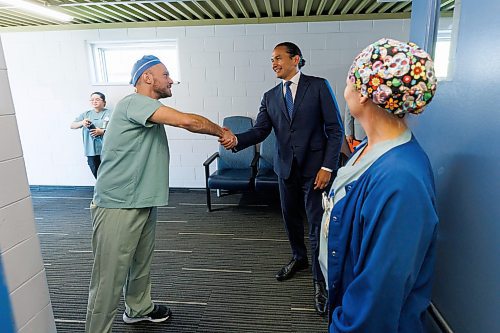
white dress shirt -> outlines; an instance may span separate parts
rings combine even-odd
[[[300,78],[301,72],[299,71],[298,70],[297,74],[292,77],[289,81],[293,82],[292,83],[290,86],[290,87],[292,94],[293,101],[295,101],[296,92],[297,92],[298,83]],[[283,94],[285,97],[286,91],[286,87],[285,83],[288,81],[284,80],[283,81]]]

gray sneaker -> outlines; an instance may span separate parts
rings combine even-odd
[[[124,312],[122,317],[124,322],[128,324],[131,324],[143,321],[148,321],[157,323],[162,322],[168,320],[171,316],[172,312],[168,307],[161,305],[155,305],[153,310],[149,313],[143,316],[139,317],[130,317]]]

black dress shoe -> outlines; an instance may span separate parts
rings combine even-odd
[[[327,311],[327,295],[325,283],[324,281],[314,281],[314,295],[315,309],[317,313],[321,316],[325,315]]]
[[[276,279],[279,281],[283,281],[288,279],[292,277],[298,271],[303,270],[308,268],[309,266],[307,259],[298,260],[294,259],[292,259],[289,263],[282,268],[276,275]]]

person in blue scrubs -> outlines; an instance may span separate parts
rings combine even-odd
[[[93,92],[90,97],[90,102],[93,108],[92,109],[80,114],[72,123],[70,127],[72,129],[77,129],[82,128],[82,136],[84,148],[84,153],[87,158],[88,164],[94,177],[97,178],[97,172],[101,162],[102,141],[108,123],[110,118],[110,111],[105,107],[106,103],[105,95],[100,92]]]
[[[324,212],[321,229],[319,262],[328,285],[329,333],[357,332],[384,333],[398,332],[419,333],[425,331],[423,319],[430,300],[435,258],[435,246],[438,221],[433,172],[427,156],[406,124],[407,113],[418,114],[428,105],[435,93],[437,80],[434,74],[433,62],[426,52],[414,44],[388,39],[382,39],[366,47],[355,59],[349,71],[344,95],[352,115],[359,121],[368,136],[357,148],[345,167],[341,168],[328,194],[323,196]]]

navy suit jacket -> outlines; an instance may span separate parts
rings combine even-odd
[[[277,141],[277,151],[274,157],[274,170],[278,176],[285,179],[289,178],[293,161],[295,157],[301,174],[306,177],[314,177],[322,166],[336,171],[338,167],[338,158],[343,138],[343,129],[338,106],[333,92],[327,80],[302,74],[301,73],[294,102],[294,109],[291,120],[288,114],[285,103],[283,91],[283,82],[265,93],[261,101],[260,109],[253,128],[243,133],[237,134],[238,144],[235,148],[236,152],[240,150],[263,141],[269,134],[274,127]]]

